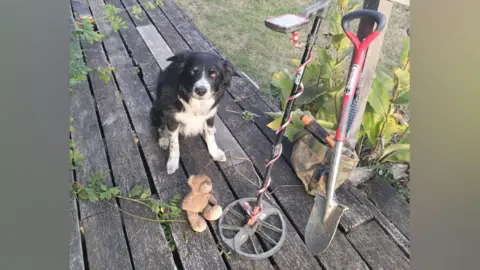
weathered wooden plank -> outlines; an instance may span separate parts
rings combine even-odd
[[[88,201],[81,200],[79,204],[84,231],[85,241],[87,252],[87,257],[90,269],[131,269],[132,267],[126,241],[123,232],[119,213],[107,204],[102,202],[98,203],[92,203]],[[79,84],[72,87],[72,93],[70,103],[70,117],[74,119],[71,124],[75,130],[71,135],[76,144],[77,149],[84,155],[85,159],[80,167],[76,171],[76,180],[83,185],[86,185],[92,172],[109,171],[105,150],[98,123],[93,99],[90,93],[88,82],[84,81]],[[85,10],[89,8],[78,4],[73,6],[76,13],[80,13],[78,9]],[[110,175],[106,175],[106,185],[113,186]]]
[[[120,0],[105,0],[106,4],[112,5],[122,10],[122,11],[117,14],[125,23],[127,27],[126,29],[121,29],[119,30],[125,44],[131,53],[131,57],[135,64],[142,66],[151,63],[155,61],[155,58],[150,54],[147,46],[137,30],[128,12],[131,12],[131,9],[125,10]],[[142,13],[144,18],[148,21],[148,18]]]
[[[74,196],[70,195],[71,208],[70,209],[71,224],[70,239],[69,249],[70,259],[70,270],[81,270],[85,269],[84,257],[82,248],[81,237],[78,214],[77,202]]]
[[[352,247],[343,233],[337,232],[334,237],[334,239],[328,249],[323,253],[319,255],[319,257],[322,263],[324,268],[330,270],[336,269],[340,270],[347,269],[369,269],[366,263],[362,260],[360,256]],[[351,260],[351,258],[356,258],[355,260]]]
[[[349,210],[345,211],[344,215],[342,217],[340,225],[345,232],[348,232],[354,229],[373,218],[373,214],[371,210],[363,204],[351,194],[346,186],[342,185],[336,190],[335,194],[339,202],[349,207]]]
[[[360,188],[366,191],[369,197],[386,217],[409,239],[410,205],[402,198],[400,196],[395,189],[386,183],[382,182],[382,180],[374,178],[374,179],[365,182],[358,186]]]
[[[89,0],[90,7],[92,14],[95,19],[96,24],[100,33],[104,35],[102,41],[105,47],[109,49],[109,61],[111,65],[117,69],[129,68],[133,69],[134,67],[132,60],[129,55],[125,48],[119,32],[114,32],[111,24],[106,22],[105,17],[104,5],[103,1],[95,0]]]
[[[126,241],[122,229],[120,217],[117,211],[111,208],[108,204],[102,202],[96,203],[80,200],[80,210],[84,231],[87,254],[90,269],[131,269],[131,265]],[[70,109],[73,120],[72,125],[76,130],[72,133],[72,139],[75,141],[77,149],[83,154],[85,158],[80,168],[76,170],[77,181],[83,185],[87,185],[91,173],[109,170],[104,148],[98,125],[92,98],[88,86],[88,82],[84,82],[71,88],[72,92]],[[106,183],[109,187],[113,186],[109,175],[106,176]]]
[[[217,145],[226,153],[227,157],[227,161],[219,163],[222,168],[225,168],[234,165],[238,164],[246,160],[249,160],[248,157],[240,146],[235,140],[228,129],[220,118],[217,115],[214,124],[216,130],[216,134],[215,134]]]
[[[154,26],[152,25],[147,25],[143,26],[137,27],[137,29],[144,41],[162,69],[165,69],[170,63],[166,59],[174,55],[173,53]]]
[[[158,7],[154,9],[146,9],[145,11],[162,36],[174,53],[190,50],[190,48],[185,42],[166,16]],[[139,2],[143,4],[152,0],[139,0]],[[122,0],[122,2],[126,3],[134,0]]]
[[[410,269],[409,260],[398,247],[381,228],[375,220],[362,226],[348,234],[347,235],[347,239],[354,245],[357,250],[367,262],[371,269]]]
[[[189,45],[194,51],[212,52],[216,53],[213,49],[203,38],[192,26],[183,16],[183,15],[174,3],[175,1],[165,0],[163,6],[160,7],[169,20]]]
[[[119,8],[125,6],[126,12],[120,12],[120,16],[124,19],[128,27],[127,29],[120,29],[124,41],[129,50],[132,52],[133,60],[139,66],[135,69],[144,82],[152,92],[151,94],[155,95],[153,90],[155,86],[160,68],[157,62],[142,38],[136,27],[150,25],[151,23],[145,11],[138,15],[140,20],[135,17],[133,13],[133,6],[139,7],[138,1],[132,0],[126,0],[122,1],[118,0],[108,0],[107,3],[112,4]]]
[[[206,146],[201,137],[190,137],[180,141],[181,147],[181,157],[185,167],[189,175],[199,175],[203,174],[209,176],[212,181],[213,187],[213,194],[217,200],[219,205],[225,207],[236,199],[226,182],[222,174],[209,154]],[[227,259],[230,266],[234,269],[274,269],[268,260],[254,261],[246,260],[236,254],[232,254]],[[210,222],[217,239],[220,239],[218,225],[218,221]],[[263,248],[257,243],[256,248],[260,250]],[[250,248],[250,252],[253,252],[253,248]]]
[[[373,168],[365,167],[356,167],[352,172],[348,180],[350,180],[348,181],[354,185],[357,185],[362,183],[370,179],[374,176],[374,172]]]
[[[181,217],[177,218],[185,221],[183,222],[173,222],[171,227],[172,235],[184,269],[227,269],[214,238],[208,229],[201,233],[197,233],[192,230],[188,221],[185,211],[182,211]],[[177,194],[184,198],[190,191],[189,186],[186,184],[164,191],[158,194],[159,199],[163,201],[169,201]]]
[[[78,19],[86,17],[91,17],[91,14],[87,4],[86,5],[86,1],[80,0],[71,0],[71,5],[73,9],[75,14],[75,18]]]
[[[371,86],[375,73],[377,64],[379,60],[384,39],[388,26],[389,19],[393,5],[392,2],[384,0],[365,0],[363,3],[363,8],[368,9],[377,10],[384,14],[387,20],[385,28],[370,46],[367,51],[361,78],[359,83],[358,104],[358,110],[347,136],[347,139],[350,145],[354,146],[356,144],[358,135],[363,117]],[[375,22],[367,18],[362,18],[360,21],[357,34],[359,40],[362,40],[368,36],[374,29]]]
[[[370,200],[365,192],[352,185],[347,184],[349,187],[349,191],[360,201],[371,210],[375,218],[378,222],[387,232],[392,238],[409,257],[410,251],[410,241],[395,227],[393,223],[390,222],[381,212]]]
[[[148,187],[149,183],[138,148],[137,148],[128,118],[122,104],[121,99],[113,78],[106,84],[97,77],[91,75],[94,95],[96,99],[100,118],[102,121],[113,174],[116,184],[124,194],[129,192],[136,185]],[[173,257],[166,242],[166,238],[162,229],[157,223],[144,221],[129,215],[124,215],[125,227],[131,250],[133,262],[136,268],[147,269],[158,269],[159,265],[163,269],[176,269]],[[105,68],[108,64],[103,48],[97,43],[90,47],[86,55],[87,63],[91,66]],[[143,206],[130,201],[121,201],[122,211],[153,219],[155,215],[148,209]],[[117,55],[128,54],[122,44],[112,44],[113,38],[110,43],[105,43],[108,53],[113,52]],[[101,14],[103,2],[97,1],[90,1],[92,10],[96,10],[97,14]],[[105,31],[103,24],[98,24],[99,30]],[[130,67],[126,69],[133,73],[131,62]],[[120,36],[116,41],[121,41]]]
[[[252,122],[243,120],[242,116],[235,113],[229,113],[228,110],[238,111],[238,106],[229,95],[226,95],[219,108],[218,114],[245,152],[253,162],[253,163],[262,176],[265,172],[264,164],[270,156],[271,144],[268,140]],[[313,197],[307,194],[303,188],[290,188],[284,187],[275,191],[275,197],[290,219],[293,223],[299,234],[303,235],[304,231],[313,203]],[[290,166],[282,159],[278,159],[272,171],[272,180],[271,188],[274,189],[284,185],[300,185],[300,184]],[[359,259],[351,257],[352,261]]]

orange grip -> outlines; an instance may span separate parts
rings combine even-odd
[[[302,115],[300,118],[300,119],[304,125],[308,126],[309,125],[310,125],[313,120],[313,118],[311,118],[307,115]]]
[[[333,138],[332,140],[332,137],[329,136],[325,138],[326,141],[328,145],[332,148],[335,146],[335,142]]]

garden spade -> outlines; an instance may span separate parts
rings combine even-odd
[[[354,59],[351,66],[343,97],[342,108],[335,137],[334,149],[326,185],[327,189],[327,196],[316,195],[311,213],[305,229],[305,242],[309,250],[316,255],[322,253],[329,247],[336,232],[339,223],[344,213],[348,208],[344,205],[337,203],[334,198],[337,177],[340,168],[340,164],[344,142],[350,125],[356,114],[356,108],[352,108],[352,103],[356,93],[358,83],[362,70],[366,55],[367,48],[370,44],[380,33],[386,24],[386,19],[384,15],[377,11],[364,9],[350,12],[342,17],[341,24],[346,36],[350,39],[354,46]],[[363,18],[373,20],[376,24],[375,30],[362,41],[349,29],[349,23],[353,20]]]

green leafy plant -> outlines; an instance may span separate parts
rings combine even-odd
[[[324,36],[329,42],[327,47],[323,48],[316,46],[313,52],[312,60],[305,70],[303,77],[304,91],[302,95],[295,100],[295,108],[310,111],[312,115],[325,121],[335,123],[337,114],[340,109],[341,96],[345,83],[345,76],[348,71],[348,60],[353,48],[350,41],[341,28],[340,23],[341,17],[345,14],[359,8],[360,4],[351,4],[347,1],[341,0],[333,4],[326,19],[330,26],[330,32]],[[271,92],[273,96],[280,100],[281,109],[285,110],[286,100],[290,94],[293,83],[294,74],[286,69],[273,74],[271,84]],[[290,59],[290,63],[297,67],[301,64],[299,59]]]
[[[299,119],[301,114],[307,114],[315,118],[317,122],[333,134],[337,125],[337,118],[340,113],[346,77],[349,69],[348,62],[353,49],[351,42],[341,27],[341,19],[343,15],[359,8],[361,4],[353,4],[346,0],[337,0],[330,9],[327,19],[329,26],[329,33],[324,36],[328,41],[326,48],[317,46],[311,62],[306,68],[302,79],[305,89],[303,94],[295,100],[295,107],[292,113],[292,122],[285,131],[285,136],[292,141],[295,135],[303,129],[303,125]],[[377,73],[373,81],[361,127],[358,135],[359,141],[357,148],[362,164],[372,164],[378,162],[392,162],[409,161],[408,124],[404,117],[404,109],[409,104],[410,74],[410,40],[406,39],[401,53],[400,66],[392,70],[394,77],[382,72]],[[273,74],[271,84],[271,91],[273,96],[279,99],[282,111],[284,109],[293,84],[293,76],[287,69]],[[269,129],[278,130],[283,113],[266,112],[274,120],[268,124]],[[291,59],[290,63],[298,67],[301,61],[297,59]]]
[[[74,140],[70,140],[69,145],[69,155],[70,159],[71,169],[76,169],[81,166],[83,162],[85,159],[84,155],[76,148],[76,144]],[[72,126],[71,129],[73,128]]]
[[[378,72],[373,82],[366,107],[359,135],[359,143],[358,150],[363,163],[370,164],[377,162],[395,162],[410,161],[410,146],[408,140],[409,130],[409,126],[406,120],[404,111],[410,100],[410,41],[408,37],[404,42],[400,60],[400,66],[392,69],[393,77],[382,72]]]
[[[122,10],[118,8],[113,5],[107,5],[109,4],[105,5],[104,4],[105,21],[109,23],[110,23],[114,32],[118,32],[120,28],[121,29],[125,29],[128,28],[125,21],[117,15]]]
[[[104,6],[105,20],[111,25],[114,32],[118,32],[120,29],[124,29],[128,28],[125,21],[117,15],[121,12],[130,9],[134,17],[141,22],[144,20],[140,16],[143,12],[141,6],[143,6],[147,9],[154,9],[158,6],[163,6],[163,2],[159,0],[155,0],[155,2],[151,1],[146,2],[136,7],[136,5],[126,9],[121,9],[109,4],[105,5]]]
[[[101,69],[97,68],[96,70],[97,74],[98,77],[106,83],[104,84],[108,84],[108,81],[109,83],[111,77],[111,73],[115,71],[117,69],[110,64],[106,67],[107,68]]]
[[[72,36],[76,39],[81,40],[85,40],[92,44],[95,42],[100,42],[103,37],[103,35],[96,31],[95,32],[94,22],[93,18],[83,18],[81,19],[76,21],[76,25],[75,29],[72,33]]]
[[[101,41],[103,35],[96,31],[95,32],[94,22],[93,18],[83,18],[74,22],[74,29],[71,34],[72,36],[72,40],[70,44],[70,87],[71,87],[83,81],[87,80],[87,75],[92,69],[87,66],[84,61],[83,56],[83,52],[80,47],[79,41],[87,41],[91,44]]]
[[[106,183],[106,175],[109,171],[98,171],[91,175],[87,185],[83,185],[76,181],[73,181],[71,185],[71,192],[78,200],[87,200],[93,203],[100,201],[107,201],[114,199],[124,200],[136,203],[147,208],[154,213],[159,219],[152,219],[143,217],[121,210],[125,214],[147,221],[160,223],[166,232],[167,241],[169,242],[169,246],[172,251],[175,249],[175,244],[173,240],[172,229],[172,222],[184,222],[184,220],[178,220],[181,214],[181,208],[179,207],[180,195],[176,194],[170,201],[166,202],[161,201],[152,197],[151,192],[149,187],[143,187],[139,185],[135,185],[128,194],[122,196],[120,188],[116,187],[108,187]]]

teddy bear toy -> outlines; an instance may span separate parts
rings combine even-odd
[[[186,211],[190,225],[195,232],[203,232],[207,227],[206,220],[213,221],[219,219],[222,214],[222,210],[221,206],[217,205],[217,199],[211,194],[212,188],[212,183],[210,178],[205,175],[195,175],[189,177],[188,184],[191,190],[189,194],[187,194],[182,203],[182,209]]]

